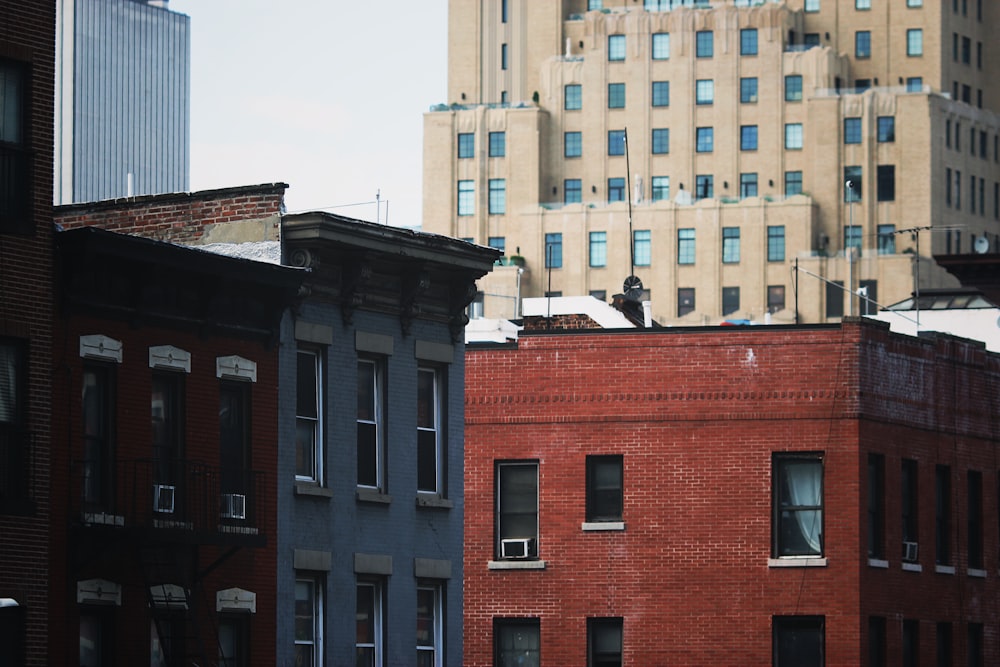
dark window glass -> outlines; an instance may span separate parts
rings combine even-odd
[[[823,458],[817,454],[774,454],[773,459],[773,523],[774,553],[775,557],[794,556],[820,556],[823,552]]]
[[[826,295],[826,306],[825,313],[827,318],[838,318],[843,316],[844,308],[844,294],[843,281],[833,281],[830,283],[826,283],[825,289]]]
[[[967,476],[967,514],[968,524],[967,528],[968,542],[968,567],[974,569],[982,569],[984,565],[983,558],[984,541],[983,536],[983,493],[982,472],[970,470]]]
[[[950,467],[938,464],[935,468],[935,563],[941,565],[951,565],[951,472]],[[916,541],[916,527],[911,531],[906,530],[904,523],[904,539],[911,537],[910,541]],[[915,471],[911,475],[915,476],[916,462],[910,462]]]
[[[31,153],[28,134],[30,108],[27,103],[28,83],[27,68],[18,63],[0,59],[0,232],[22,233],[31,231],[31,186]]]
[[[458,133],[458,158],[472,158],[474,155],[474,133]]]
[[[682,317],[687,314],[694,311],[695,307],[695,288],[678,288],[678,317]]]
[[[497,478],[497,558],[520,558],[537,557],[538,519],[538,464],[534,462],[522,462],[518,463],[499,463],[496,470]]]
[[[773,620],[773,667],[824,667],[824,617],[796,616],[775,616]]]
[[[729,315],[738,311],[740,307],[740,287],[722,287],[722,316]]]
[[[504,157],[506,152],[505,132],[501,131],[497,132],[489,132],[489,157]]]
[[[867,481],[867,508],[868,530],[868,557],[876,559],[884,559],[885,555],[884,542],[884,513],[885,509],[884,484],[884,456],[880,454],[868,454]]]
[[[494,619],[495,663],[496,667],[540,667],[540,624],[538,619]]]
[[[877,201],[895,201],[895,169],[894,165],[879,165],[877,168]]]
[[[587,467],[587,522],[612,522],[621,521],[623,516],[623,458],[619,455],[609,455],[607,456],[588,456],[586,461]]]
[[[588,618],[588,667],[622,667],[622,638],[623,618]]]

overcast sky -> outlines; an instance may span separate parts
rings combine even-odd
[[[370,221],[376,220],[376,192],[381,190],[381,220],[397,226],[415,226],[421,223],[422,177],[422,115],[433,104],[446,101],[447,60],[447,0],[169,0],[169,9],[191,16],[191,191],[279,181],[290,184],[285,199],[289,211],[325,210]]]

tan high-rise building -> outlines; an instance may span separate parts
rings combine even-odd
[[[1000,27],[1000,3],[988,0],[449,0],[449,98],[424,115],[424,229],[505,249],[504,264],[480,282],[486,316],[517,317],[520,297],[592,294],[609,301],[629,275],[639,276],[654,319],[667,324],[715,323],[725,319],[820,322],[901,300],[919,288],[957,284],[930,256],[999,249],[1000,233],[1000,49],[988,36]]]

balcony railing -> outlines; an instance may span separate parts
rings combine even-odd
[[[261,529],[261,496],[264,478],[263,473],[256,471],[224,471],[219,468],[183,460],[162,461],[142,459],[117,461],[113,468],[91,460],[74,461],[71,485],[71,510],[73,519],[83,526],[103,526],[187,531],[196,536],[258,536]]]
[[[12,513],[21,514],[31,512],[34,466],[34,446],[32,434],[28,430],[4,427],[0,429],[0,513]]]

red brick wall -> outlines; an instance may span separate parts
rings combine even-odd
[[[955,620],[980,620],[995,629],[998,616],[995,606],[971,602],[998,594],[993,578],[980,582],[934,574],[932,550],[925,551],[922,574],[900,570],[898,467],[902,450],[923,459],[921,489],[933,491],[933,460],[944,448],[952,412],[939,405],[955,356],[968,362],[959,384],[968,394],[1000,382],[1000,363],[968,344],[903,341],[875,325],[846,324],[842,327],[772,328],[526,335],[514,346],[466,347],[465,666],[492,665],[494,617],[540,616],[542,664],[586,664],[587,617],[624,616],[625,664],[639,666],[678,664],[770,665],[772,615],[825,615],[827,665],[858,665],[863,661],[868,613],[889,617],[890,656],[898,656],[900,617],[921,618],[924,655],[933,649],[936,599],[951,599]],[[824,452],[826,567],[768,568],[771,538],[771,455],[782,450]],[[522,459],[539,461],[539,558],[547,562],[545,570],[488,570],[494,547],[494,462]],[[585,463],[587,454],[621,454],[624,458],[624,532],[585,532]],[[886,454],[888,570],[867,567],[864,475],[868,450]],[[956,488],[970,465],[983,470],[987,516],[996,517],[996,429],[990,439],[960,436],[968,451],[955,457]],[[933,542],[933,497],[921,496],[921,535]],[[987,525],[987,564],[995,571],[997,559],[995,519]],[[985,424],[973,407],[959,427],[971,431]],[[964,625],[955,625],[955,650],[964,648]],[[987,637],[987,656],[998,656],[996,636]],[[915,395],[913,376],[926,377]],[[923,416],[917,424],[903,408]]]

